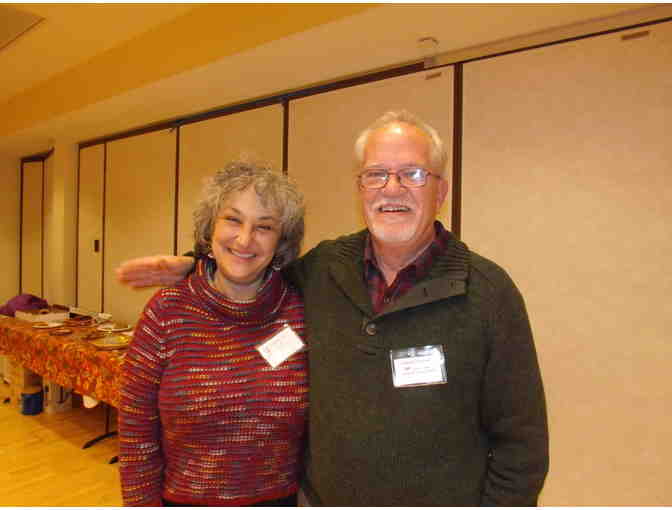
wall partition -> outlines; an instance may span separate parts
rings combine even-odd
[[[306,197],[307,213],[304,252],[321,241],[359,230],[364,226],[358,199],[355,175],[354,143],[358,134],[387,110],[406,108],[436,127],[445,141],[449,152],[452,147],[453,117],[453,75],[452,66],[441,69],[416,73],[315,95],[291,101],[289,113],[289,145],[288,172],[298,183]],[[450,226],[450,204],[446,203],[440,215],[446,226]],[[450,183],[452,154],[448,156],[449,165],[446,177]]]
[[[77,264],[77,305],[89,311],[102,312],[103,260],[104,175],[105,165],[105,144],[99,144],[81,149],[79,155],[78,194],[78,231]]]
[[[61,261],[60,250],[55,248],[62,240],[62,233],[58,231],[59,224],[64,219],[59,215],[62,211],[62,204],[56,196],[62,192],[56,181],[53,157],[43,159],[43,196],[42,220],[42,297],[51,305],[63,303],[57,298],[59,290],[50,277],[59,273],[58,265]]]
[[[21,229],[20,292],[43,297],[43,213],[44,191],[44,160],[35,161],[22,163],[21,195]]]
[[[463,198],[462,237],[471,247],[507,267],[526,298],[541,362],[549,406],[551,437],[551,470],[541,502],[546,505],[665,505],[672,501],[668,464],[672,449],[667,437],[671,426],[669,368],[672,363],[672,274],[667,266],[672,258],[672,146],[669,142],[672,105],[672,25],[667,23],[464,64]]]
[[[176,130],[163,130],[108,142],[105,178],[105,189],[103,306],[106,312],[112,313],[115,319],[135,323],[145,304],[157,289],[131,290],[116,281],[114,269],[126,259],[154,254],[174,254],[175,228],[175,179],[176,157]]]
[[[3,277],[0,281],[0,303],[4,303],[19,292],[20,285],[20,273],[19,269],[20,263],[19,255],[20,237],[20,188],[21,170],[13,159],[6,159],[0,158],[0,170],[3,176],[3,199],[0,203],[0,262],[3,268]]]

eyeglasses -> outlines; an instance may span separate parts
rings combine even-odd
[[[363,189],[377,189],[384,188],[387,184],[391,175],[395,175],[398,178],[400,185],[409,188],[418,188],[426,185],[428,176],[432,176],[440,179],[441,177],[421,167],[408,167],[400,169],[396,172],[391,172],[387,169],[366,169],[358,176],[360,185]]]

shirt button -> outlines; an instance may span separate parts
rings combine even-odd
[[[366,333],[371,336],[375,335],[377,331],[377,328],[375,323],[368,323],[365,328]]]

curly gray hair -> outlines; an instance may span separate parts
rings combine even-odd
[[[291,181],[285,176],[273,170],[270,166],[260,163],[251,163],[240,161],[232,161],[205,182],[202,197],[193,214],[194,224],[195,254],[200,257],[208,254],[211,250],[212,237],[216,220],[221,206],[235,193],[244,191],[253,186],[263,206],[278,212],[282,226],[282,230],[273,262],[274,266],[284,267],[298,256],[304,233],[304,221],[305,207],[302,195]]]
[[[364,160],[364,152],[368,139],[372,132],[379,129],[395,123],[403,123],[416,127],[426,134],[430,142],[430,161],[434,169],[438,170],[442,176],[445,176],[445,170],[447,159],[447,155],[443,141],[435,128],[430,125],[415,115],[405,110],[394,110],[387,112],[376,120],[364,130],[360,134],[356,140],[354,150],[357,161],[361,167]]]

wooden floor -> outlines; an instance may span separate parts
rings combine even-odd
[[[55,414],[22,415],[15,403],[2,403],[9,394],[8,385],[0,382],[0,506],[122,506],[119,484],[118,464],[108,464],[109,460],[118,453],[118,443],[116,437],[108,438],[85,450],[81,448],[86,442],[104,432],[105,418],[103,406],[99,405],[93,409],[78,408]],[[116,431],[116,420],[112,420],[111,429]]]

